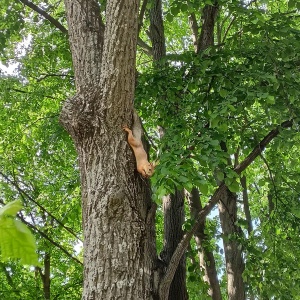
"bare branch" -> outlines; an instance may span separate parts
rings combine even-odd
[[[66,34],[68,33],[67,29],[59,22],[51,16],[45,11],[37,6],[33,3],[27,0],[18,0],[21,2],[25,5],[29,7],[41,15],[62,32]]]
[[[14,91],[20,93],[28,94],[32,94],[35,92],[30,92],[14,88],[8,88],[9,91]],[[57,98],[50,96],[45,95],[44,97],[50,99],[57,100]]]

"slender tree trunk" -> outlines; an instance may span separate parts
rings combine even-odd
[[[161,258],[166,265],[168,265],[173,254],[183,236],[182,224],[183,224],[185,215],[184,206],[184,193],[175,189],[175,193],[164,197],[163,201],[164,219],[164,246],[163,250],[160,255]],[[175,299],[180,300],[188,299],[186,287],[186,260],[184,255],[180,261],[175,274],[170,288],[169,295],[169,300]]]
[[[219,7],[218,2],[219,1],[215,0],[213,5],[205,5],[202,15],[202,23],[200,35],[198,42],[197,53],[205,50],[209,47],[214,45],[214,33],[215,21],[218,13]]]
[[[204,270],[205,273],[203,277],[204,281],[208,283],[209,287],[209,294],[213,300],[222,300],[222,297],[216,268],[214,255],[212,251],[211,251],[205,246],[205,242],[208,238],[205,232],[205,228],[206,218],[204,218],[200,227],[196,231],[194,235],[198,250],[199,259],[200,263],[200,267]],[[197,188],[193,188],[190,194],[189,199],[189,204],[192,218],[195,219],[199,213],[202,209],[199,192]]]
[[[244,264],[242,254],[242,249],[241,245],[238,240],[241,233],[241,229],[235,224],[237,220],[237,197],[235,193],[230,192],[228,188],[226,188],[218,204],[221,224],[223,235],[223,240],[225,256],[226,265],[228,298],[231,300],[241,300],[245,299],[245,292],[243,279],[242,274],[244,270]]]
[[[250,236],[250,234],[253,230],[252,220],[250,211],[248,194],[247,187],[247,183],[246,176],[242,176],[241,179],[241,183],[243,190],[243,200],[245,216],[247,221],[248,226],[247,227],[248,233]]]
[[[150,0],[151,8],[149,12],[150,18],[150,27],[149,29],[150,33],[150,37],[152,44],[153,54],[153,58],[154,62],[159,62],[166,54],[166,48],[165,41],[164,28],[162,14],[162,1],[160,0]]]
[[[50,253],[45,252],[44,263],[44,273],[42,277],[43,283],[43,287],[44,295],[46,300],[50,300],[50,286],[51,282],[50,275],[51,258]]]
[[[179,191],[175,188],[174,193],[163,197],[164,225],[164,248],[160,255],[165,264],[168,265],[173,254],[178,245],[179,242],[183,236],[182,226],[184,222],[184,191]],[[162,14],[162,0],[150,0],[151,8],[149,12],[150,18],[150,36],[152,44],[154,65],[159,69],[161,60],[165,57],[166,53],[164,30]],[[183,300],[188,299],[186,284],[186,259],[184,255],[181,259],[173,279],[169,292],[169,299]],[[164,129],[162,129],[161,136],[164,136]],[[165,101],[169,101],[166,98]]]
[[[126,136],[121,127],[126,124],[130,127],[132,123],[135,74],[135,61],[138,20],[137,22],[139,0],[112,0],[107,2],[105,31],[101,20],[96,0],[65,0],[66,11],[69,27],[69,35],[76,81],[77,94],[65,102],[60,118],[61,122],[72,137],[78,153],[81,178],[84,239],[84,271],[83,300],[112,299],[151,299],[155,298],[154,273],[156,254],[154,225],[155,207],[151,201],[149,180],[143,180],[135,170],[135,158],[126,140]]]
[[[51,282],[50,275],[52,274],[50,273],[51,267],[51,254],[46,252],[44,258],[44,269],[43,271],[40,267],[36,267],[36,271],[40,276],[42,281],[43,287],[44,296],[45,300],[50,300],[51,292],[50,286]]]

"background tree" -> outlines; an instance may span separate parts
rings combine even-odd
[[[150,298],[171,299],[179,286],[180,299],[227,298],[231,299],[256,298],[299,299],[298,240],[299,224],[298,191],[299,42],[299,4],[295,1],[157,1],[123,1],[123,7],[116,1],[65,1],[65,6],[59,1],[5,1],[0,9],[1,23],[0,37],[1,61],[10,67],[9,75],[2,71],[0,85],[1,116],[0,171],[1,180],[0,199],[3,204],[15,199],[22,199],[26,208],[18,217],[31,228],[36,235],[39,256],[43,266],[32,271],[22,268],[14,262],[0,264],[0,295],[7,299],[81,299],[82,270],[81,236],[84,231],[84,298]],[[133,98],[135,106],[143,120],[149,142],[153,146],[150,152],[152,158],[160,162],[151,181],[153,197],[158,206],[156,213],[157,247],[154,238],[154,218],[156,205],[151,203],[150,182],[141,179],[134,169],[134,159],[121,127],[125,124],[132,125]],[[72,141],[57,121],[62,109],[61,121],[71,135]],[[81,188],[83,223],[80,217],[80,181]],[[161,198],[169,206],[162,212]],[[157,125],[163,130],[164,136],[157,134]],[[164,234],[162,220],[165,213]],[[68,43],[69,37],[73,68]],[[218,202],[220,216],[215,208]]]

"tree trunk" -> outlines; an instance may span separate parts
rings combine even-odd
[[[184,195],[182,191],[175,189],[175,193],[164,197],[163,201],[164,219],[164,246],[163,250],[160,255],[161,258],[166,265],[169,265],[172,256],[179,243],[183,236],[182,224],[183,224],[185,215],[184,206]],[[170,287],[169,296],[169,300],[174,300],[172,299],[181,300],[188,299],[188,296],[186,286],[186,259],[184,255],[180,261],[174,276],[172,283]]]
[[[201,29],[200,36],[198,40],[198,44],[197,53],[205,50],[209,47],[214,45],[214,32],[215,22],[218,12],[219,7],[218,2],[219,1],[215,0],[213,5],[205,5],[202,15],[202,24]]]
[[[209,294],[213,300],[222,300],[222,297],[216,268],[214,255],[212,251],[211,251],[205,246],[205,242],[208,238],[205,232],[205,228],[206,218],[204,218],[200,227],[195,231],[194,235],[198,250],[198,254],[200,263],[200,268],[204,269],[205,273],[203,277],[204,281],[208,283],[209,287]],[[198,189],[193,188],[190,194],[189,199],[189,203],[191,214],[192,219],[195,219],[199,213],[203,209],[200,201],[200,197]]]
[[[150,38],[152,43],[153,54],[153,58],[154,62],[159,62],[166,54],[165,38],[162,14],[162,4],[161,0],[152,0],[150,1],[151,5],[151,8],[149,12],[150,18],[150,26],[149,30],[150,34]]]
[[[247,183],[246,176],[242,176],[241,179],[240,179],[243,190],[243,197],[244,211],[247,222],[247,229],[249,236],[253,230],[252,220],[250,211],[248,194],[247,187]]]
[[[50,300],[50,286],[51,282],[50,275],[50,265],[51,261],[50,258],[50,254],[46,252],[45,254],[44,261],[44,273],[42,277],[43,284],[43,288],[44,294],[46,300]]]
[[[155,207],[151,202],[149,181],[141,178],[135,170],[135,159],[121,127],[126,124],[130,127],[132,123],[135,73],[135,61],[137,33],[138,0],[112,0],[107,2],[105,31],[100,17],[97,0],[83,0],[79,1],[65,0],[66,11],[69,27],[69,36],[75,73],[77,94],[73,98],[66,100],[60,118],[61,122],[72,137],[78,153],[81,179],[84,241],[84,272],[83,299],[152,299],[156,295],[153,281],[156,255],[154,223]]]
[[[242,248],[239,242],[239,238],[241,234],[241,229],[236,225],[237,217],[237,197],[235,193],[230,192],[228,188],[226,188],[218,204],[221,224],[223,235],[223,240],[225,256],[226,265],[228,298],[231,300],[241,300],[245,299],[245,293],[244,284],[242,276],[244,269],[244,264],[242,254]]]

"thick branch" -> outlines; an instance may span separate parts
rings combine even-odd
[[[222,182],[215,192],[206,206],[200,211],[194,224],[191,230],[187,232],[179,244],[172,257],[169,264],[168,268],[162,281],[159,288],[159,294],[161,300],[168,300],[169,288],[180,260],[182,256],[185,252],[187,248],[192,237],[203,222],[204,219],[210,212],[217,203],[222,195],[226,190],[227,188],[224,182]],[[245,159],[242,163],[237,166],[234,170],[239,174],[247,168],[262,152],[265,148],[279,133],[281,128],[287,128],[292,126],[293,122],[294,121],[290,120],[284,122],[279,126],[271,131],[253,150]]]
[[[46,19],[53,25],[61,31],[66,34],[68,33],[67,29],[59,22],[51,16],[45,11],[40,8],[31,2],[27,0],[18,0],[21,2],[25,5],[29,7],[41,15]]]
[[[139,37],[138,38],[137,43],[139,47],[143,48],[142,49],[145,53],[146,54],[149,56],[153,56],[153,50],[151,46],[150,46]]]
[[[138,20],[138,33],[140,32],[141,28],[143,25],[143,21],[145,12],[147,5],[148,0],[143,0],[143,1],[140,12]]]

